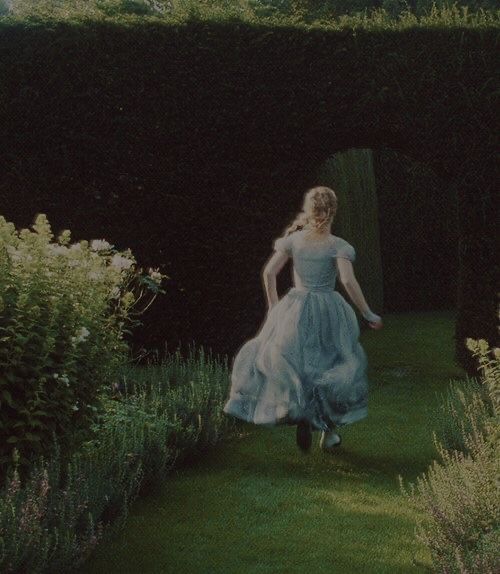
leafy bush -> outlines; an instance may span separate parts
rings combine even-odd
[[[500,545],[500,506],[498,502],[498,484],[500,453],[499,389],[500,385],[500,349],[494,349],[494,360],[489,355],[490,350],[485,340],[478,341],[468,338],[466,342],[468,348],[479,357],[483,388],[470,395],[470,403],[465,400],[465,394],[460,395],[467,417],[468,426],[462,426],[463,442],[467,454],[458,449],[448,450],[439,443],[435,431],[433,435],[434,442],[441,458],[441,462],[435,460],[425,475],[417,479],[417,492],[411,483],[411,496],[406,492],[399,474],[400,489],[426,516],[418,525],[417,537],[429,548],[436,572],[468,574],[492,574],[500,571],[500,560],[498,552]],[[474,408],[478,409],[474,417]]]
[[[84,241],[70,245],[70,231],[64,231],[55,243],[46,215],[39,214],[31,230],[24,229],[17,233],[13,224],[0,217],[0,468],[10,465],[13,447],[17,448],[21,468],[28,467],[31,458],[49,452],[54,436],[59,440],[63,451],[70,450],[85,436],[100,409],[98,395],[99,388],[115,380],[118,367],[123,363],[128,347],[122,336],[135,322],[133,308],[148,289],[158,294],[162,275],[151,269],[149,276],[136,269],[135,261],[130,251],[118,252],[104,240]]]
[[[191,356],[187,362],[181,363],[179,355],[149,367],[123,367],[123,386],[117,385],[114,394],[106,392],[102,399],[107,408],[93,427],[93,437],[82,444],[80,449],[72,455],[69,465],[63,465],[57,451],[48,463],[41,458],[26,483],[22,485],[16,467],[12,471],[0,496],[0,571],[7,573],[28,572],[32,574],[62,572],[82,564],[100,541],[107,540],[124,525],[131,502],[138,496],[160,485],[174,465],[196,457],[209,446],[230,435],[239,427],[239,421],[224,415],[222,409],[226,396],[228,380],[227,364],[206,359],[202,351],[198,357]],[[183,374],[174,379],[172,374]]]

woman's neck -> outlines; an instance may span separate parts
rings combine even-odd
[[[319,231],[309,228],[307,226],[303,228],[304,233],[309,237],[320,237],[318,238],[324,237],[330,235],[330,231],[329,229],[325,229],[321,231]]]
[[[306,242],[311,243],[322,243],[327,240],[331,236],[328,230],[324,232],[319,233],[316,231],[312,231],[304,227],[303,237]]]

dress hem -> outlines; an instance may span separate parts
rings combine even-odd
[[[235,417],[246,422],[261,426],[269,427],[282,426],[288,426],[297,425],[298,419],[296,418],[292,419],[287,416],[280,419],[276,419],[264,422],[255,422],[252,416],[243,414],[242,409],[237,406],[243,402],[236,399],[230,399],[223,408],[224,413]],[[368,406],[363,406],[349,411],[331,422],[331,427],[338,427],[348,425],[368,417]],[[314,421],[310,420],[312,426],[312,430],[332,430],[326,422],[324,426],[318,426]]]

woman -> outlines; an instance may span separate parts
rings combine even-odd
[[[274,241],[275,252],[264,267],[263,277],[268,304],[268,313],[259,334],[244,343],[232,360],[230,395],[223,409],[225,413],[255,424],[271,426],[283,424],[297,425],[296,442],[305,453],[311,448],[312,431],[321,430],[320,447],[327,451],[341,444],[341,437],[334,429],[367,417],[368,381],[366,375],[367,357],[359,341],[360,330],[354,310],[339,292],[334,291],[337,274],[353,302],[373,329],[382,329],[382,318],[370,310],[354,275],[352,263],[355,259],[355,250],[347,241],[330,233],[330,228],[337,210],[337,197],[332,189],[322,186],[309,189],[305,194],[303,208],[283,236]],[[294,285],[279,301],[276,289],[276,277],[290,256],[293,260]]]

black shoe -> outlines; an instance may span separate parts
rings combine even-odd
[[[311,447],[312,443],[312,431],[310,422],[306,420],[302,420],[297,423],[296,434],[296,442],[300,449],[305,452],[309,451]]]

